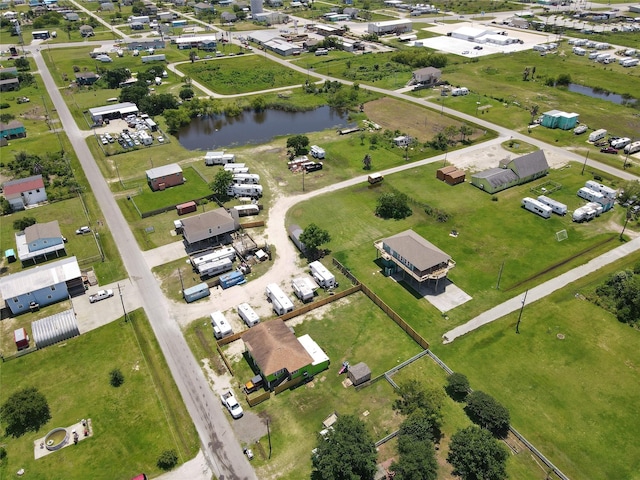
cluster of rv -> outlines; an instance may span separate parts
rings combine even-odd
[[[591,180],[585,183],[585,187],[580,188],[576,194],[589,202],[587,204],[575,210],[572,217],[573,221],[578,222],[588,221],[613,208],[617,194],[616,190]]]
[[[323,168],[323,162],[310,160],[305,154],[304,156],[297,157],[288,162],[288,168],[292,171],[302,171],[309,173]],[[326,154],[325,150],[317,145],[313,145],[310,149],[311,156],[315,159],[321,160],[325,158]]]
[[[583,56],[588,55],[589,59],[605,64],[615,63],[617,61],[622,67],[629,67],[636,66],[640,63],[640,59],[634,57],[639,53],[634,49],[625,49],[622,53],[623,57],[619,58],[609,53],[601,53],[601,51],[611,48],[609,43],[589,41],[585,39],[578,39],[568,42],[573,45],[573,53],[579,56]],[[587,48],[596,50],[588,51]]]
[[[230,247],[223,247],[212,252],[197,256],[190,257],[190,261],[195,271],[202,277],[212,276],[221,274],[233,270],[233,263],[236,257],[236,252],[234,248]]]
[[[527,210],[544,218],[550,218],[552,213],[554,213],[563,216],[567,213],[567,206],[562,203],[543,195],[541,195],[534,199],[526,196],[522,201],[522,206]]]
[[[336,278],[319,262],[311,262],[310,267],[312,278],[306,277],[299,277],[291,281],[295,295],[303,302],[310,301],[319,287],[330,288],[337,286]],[[281,315],[294,311],[294,305],[292,301],[276,283],[269,283],[265,290],[265,294],[275,313]],[[233,328],[221,311],[216,311],[210,314],[214,338],[220,339],[234,334]],[[250,329],[260,322],[260,317],[248,303],[242,303],[236,307],[237,314]]]
[[[237,198],[244,197],[256,199],[261,197],[263,193],[263,188],[260,184],[260,175],[249,173],[249,168],[243,163],[236,163],[235,154],[228,154],[223,151],[208,151],[204,157],[205,165],[209,166],[222,165],[224,169],[233,173],[232,182],[227,191],[227,195]],[[239,213],[247,215],[253,215],[253,209],[248,209]]]
[[[640,141],[633,142],[629,137],[619,137],[609,136],[608,142],[611,148],[616,150],[623,149],[625,154],[632,154],[640,151]],[[596,143],[606,138],[608,133],[606,129],[599,129],[592,132],[588,137],[588,141],[598,145],[607,145],[607,140],[601,144]],[[577,127],[574,131],[574,133],[582,133],[582,131],[578,132]],[[616,153],[612,149],[609,153]],[[581,127],[585,127],[586,130],[586,126],[582,125]]]

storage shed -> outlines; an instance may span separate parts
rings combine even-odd
[[[74,312],[72,309],[32,322],[32,329],[33,339],[37,348],[43,348],[72,338],[80,335]]]
[[[453,172],[457,170],[457,167],[453,166],[454,165],[450,165],[441,168],[436,171],[436,175],[437,179],[445,181],[445,175]]]
[[[177,164],[170,164],[164,166],[153,168],[146,171],[147,181],[153,191],[163,190],[170,187],[182,184],[184,183],[183,173],[181,167]]]
[[[288,229],[290,238],[299,250],[304,254],[306,253],[306,249],[305,245],[301,242],[299,238],[303,231],[300,226],[296,225],[297,224],[292,224]]]
[[[367,364],[363,362],[359,363],[349,367],[347,374],[353,385],[357,386],[370,380],[371,378],[371,371]]]
[[[454,185],[465,182],[466,174],[464,170],[456,169],[455,171],[444,174],[444,181],[450,185]]]
[[[195,212],[197,209],[197,205],[194,201],[190,201],[190,202],[183,203],[178,205],[176,205],[177,214],[179,215],[183,215],[189,213]]]

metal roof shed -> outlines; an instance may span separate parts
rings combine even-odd
[[[371,379],[371,371],[365,362],[361,362],[357,364],[349,367],[348,372],[348,376],[355,387]]]
[[[35,344],[38,349],[46,347],[80,335],[79,330],[73,310],[67,310],[36,321],[32,323],[32,333]]]

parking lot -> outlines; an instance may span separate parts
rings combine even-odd
[[[131,115],[123,119],[111,120],[106,124],[93,130],[98,142],[104,146],[117,143],[125,150],[133,149],[139,147],[163,144],[166,140],[161,131],[153,131],[147,118],[138,117]],[[152,121],[151,125],[156,125]]]

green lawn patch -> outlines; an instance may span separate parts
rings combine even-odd
[[[51,409],[52,419],[40,432],[27,434],[17,439],[1,438],[6,446],[8,457],[0,469],[3,478],[23,467],[33,479],[48,479],[58,475],[70,479],[94,478],[98,479],[129,478],[143,471],[152,475],[160,474],[155,462],[164,449],[177,449],[181,462],[188,460],[198,451],[198,437],[144,314],[140,310],[130,314],[130,322],[116,321],[61,344],[52,346],[12,361],[0,364],[4,387],[0,392],[1,402],[16,390],[28,386],[35,386],[46,396]],[[91,418],[94,431],[93,437],[37,460],[33,456],[33,441],[55,427],[63,427],[77,422],[82,418]],[[109,385],[109,371],[117,367],[124,373],[125,383],[117,389]]]
[[[149,186],[141,187],[142,192],[138,195],[130,197],[141,213],[143,213],[182,203],[210,195],[211,191],[208,184],[203,179],[192,167],[183,168],[183,175],[185,179],[185,183],[180,185],[174,186],[162,191],[152,191]]]
[[[279,65],[264,58],[258,54],[253,55],[245,55],[241,57],[225,58],[205,62],[187,63],[179,65],[179,70],[217,93],[224,94],[246,93],[258,90],[268,89],[301,84],[305,82],[307,76]]]

